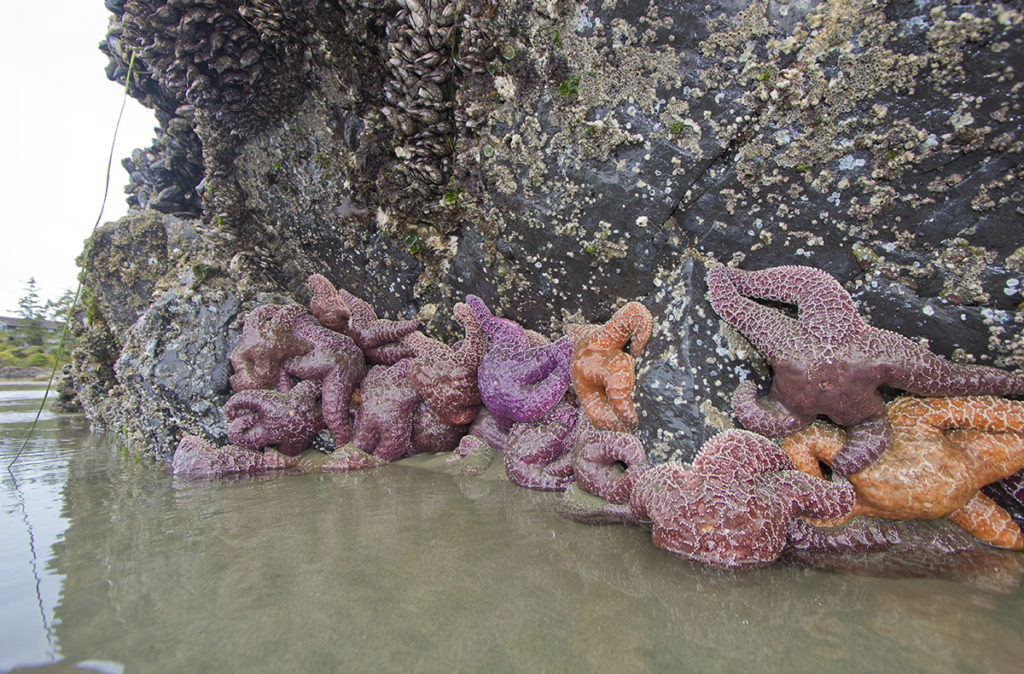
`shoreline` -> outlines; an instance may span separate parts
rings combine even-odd
[[[25,381],[28,382],[46,382],[49,378],[51,368],[31,367],[0,366],[0,381],[5,382]]]

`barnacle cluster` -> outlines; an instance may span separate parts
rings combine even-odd
[[[451,173],[452,136],[453,132],[452,101],[453,56],[457,39],[457,15],[455,3],[450,0],[399,0],[400,9],[387,26],[387,70],[389,77],[384,86],[385,105],[381,110],[402,140],[393,150],[400,161],[394,172],[394,177],[415,194],[428,198],[436,195]]]

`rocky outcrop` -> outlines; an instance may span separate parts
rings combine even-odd
[[[919,339],[944,356],[1019,370],[1024,366],[1021,236],[1024,117],[1021,106],[1024,15],[1009,5],[925,0],[913,4],[844,0],[666,3],[649,0],[588,1],[296,0],[275,3],[232,0],[110,0],[109,75],[123,83],[130,49],[137,54],[129,91],[157,111],[162,131],[154,148],[133,158],[132,205],[194,213],[202,199],[202,221],[194,223],[225,296],[190,295],[180,274],[177,295],[151,311],[180,316],[182,336],[196,320],[230,342],[233,328],[180,305],[245,311],[246,293],[275,288],[305,302],[304,278],[314,271],[359,294],[389,318],[419,317],[432,336],[449,338],[452,305],[471,292],[499,311],[554,338],[566,322],[601,323],[628,300],[641,300],[655,316],[654,334],[637,366],[639,431],[651,458],[688,458],[713,434],[730,424],[728,398],[739,379],[766,372],[755,350],[711,312],[704,298],[706,265],[713,259],[753,269],[785,264],[817,265],[841,280],[873,324]],[[215,384],[163,399],[145,385],[156,376],[154,369],[131,369],[131,389],[174,410],[164,427],[200,422],[186,406]],[[169,280],[161,294],[142,289],[110,314],[121,325],[172,289]],[[150,345],[140,334],[111,346],[125,364]],[[245,260],[245,279],[229,262]]]
[[[217,251],[197,236],[197,222],[148,210],[103,226],[93,235],[80,261],[84,268],[84,322],[80,328],[69,374],[82,406],[94,424],[124,434],[138,446],[168,460],[183,434],[200,434],[223,441],[226,437],[226,422],[220,409],[228,394],[229,356],[239,336],[244,312],[258,301],[255,285],[244,271],[244,260],[235,260],[232,281],[227,268],[217,262]]]

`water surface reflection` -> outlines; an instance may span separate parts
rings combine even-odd
[[[68,529],[49,548],[48,573],[65,580],[49,618],[58,654],[69,662],[96,661],[123,663],[128,671],[237,671],[406,669],[436,670],[454,661],[467,670],[670,669],[735,672],[739,668],[857,671],[879,667],[1000,671],[1018,666],[1024,656],[1024,606],[1019,588],[1001,595],[988,587],[939,580],[868,578],[784,565],[744,572],[723,572],[683,562],[651,546],[648,532],[624,526],[590,527],[562,519],[552,512],[553,495],[527,491],[501,481],[458,477],[426,468],[430,461],[414,461],[356,475],[306,475],[205,482],[176,482],[158,465],[125,457],[114,445],[93,441],[67,456],[58,506]],[[16,616],[27,625],[34,619],[29,606]]]

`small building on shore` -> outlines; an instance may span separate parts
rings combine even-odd
[[[5,316],[0,316],[0,333],[6,332],[24,327],[31,322],[27,319]],[[40,319],[37,322],[40,327],[49,332],[55,332],[61,329],[62,323],[54,321]]]

